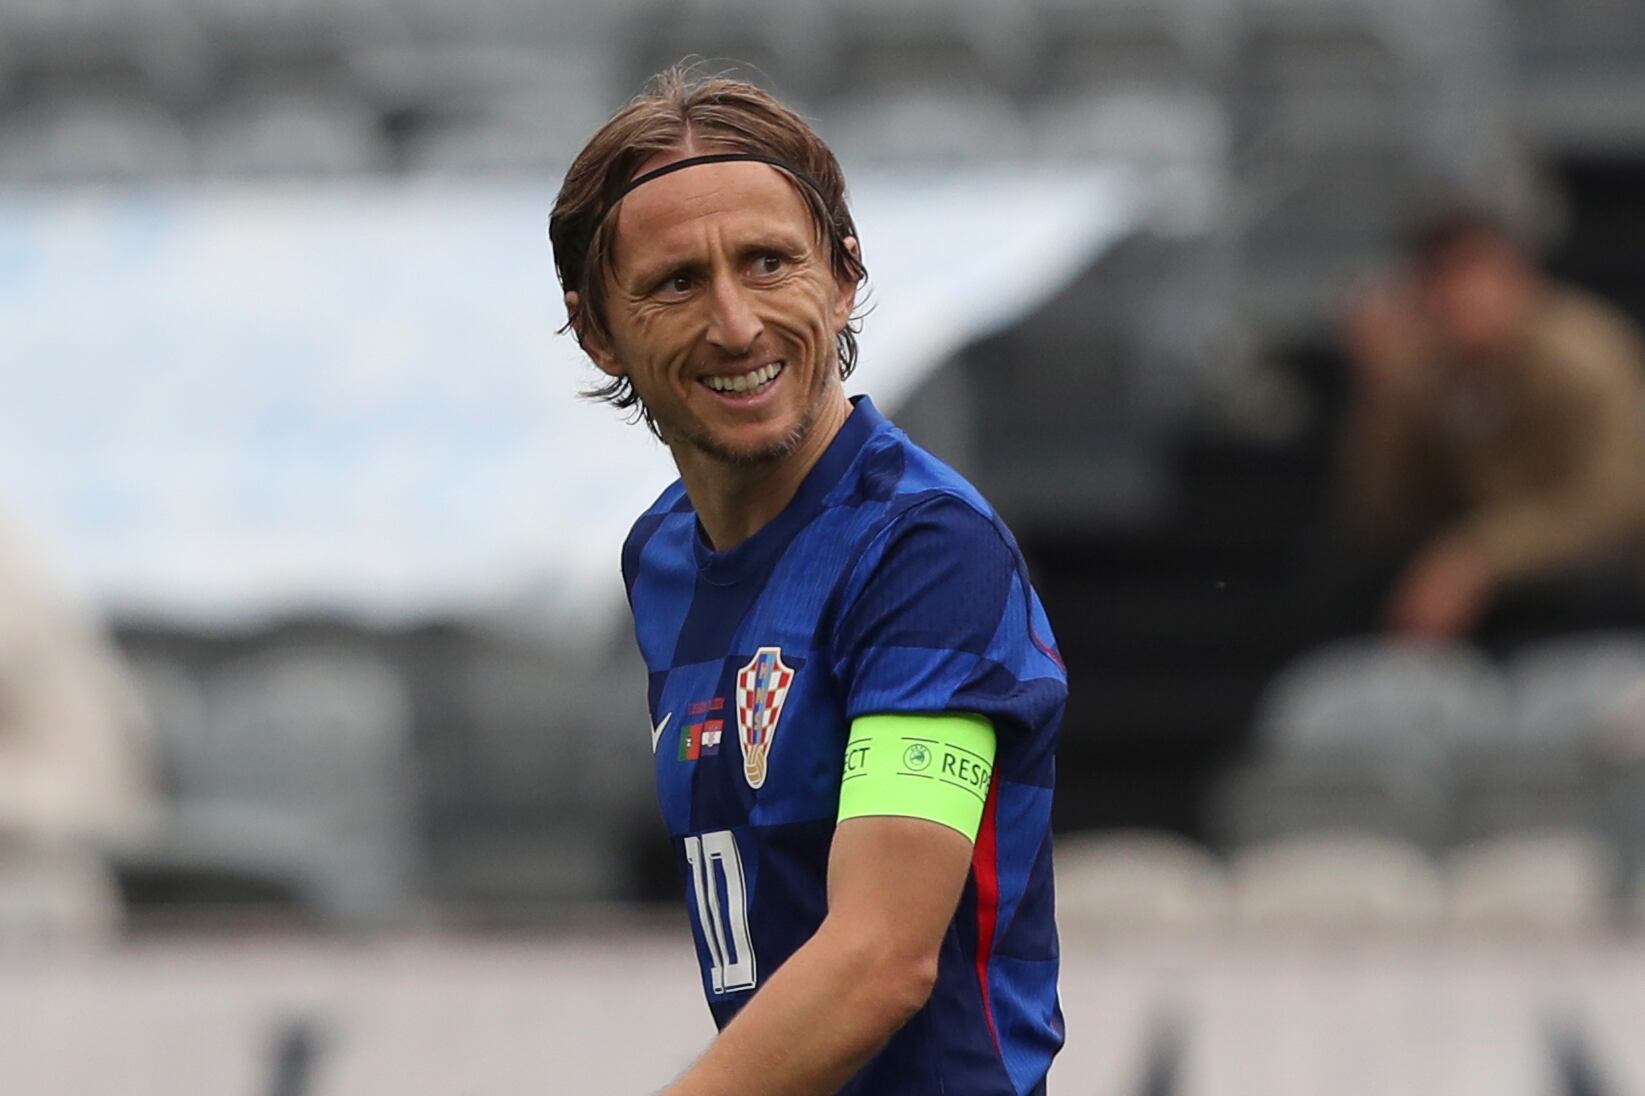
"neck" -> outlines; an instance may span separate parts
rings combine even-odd
[[[671,447],[687,494],[714,550],[723,552],[745,541],[784,510],[842,427],[852,408],[842,392],[836,400],[830,400],[794,451],[778,459],[752,466],[730,465],[686,446]]]

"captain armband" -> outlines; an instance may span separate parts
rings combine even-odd
[[[980,716],[962,713],[935,714],[879,714],[860,717],[852,721],[841,787],[838,820],[868,816],[919,817],[946,825],[975,841],[991,783],[997,736],[991,722]]]

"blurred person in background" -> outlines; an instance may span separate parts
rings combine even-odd
[[[803,121],[754,85],[722,78],[698,82],[674,69],[610,120],[577,156],[556,203],[550,230],[572,330],[609,383],[595,394],[638,411],[670,450],[681,476],[635,524],[621,557],[640,646],[647,663],[658,794],[690,905],[704,991],[721,1034],[668,1095],[885,1096],[939,1091],[994,1096],[1040,1093],[1062,1037],[1050,856],[1052,760],[1067,680],[1016,544],[981,496],[841,383],[856,361],[852,315],[864,270],[837,158]]]
[[[1367,287],[1350,306],[1344,338],[1355,382],[1343,452],[1341,495],[1344,522],[1359,542],[1399,565],[1381,608],[1386,627],[1409,636],[1437,638],[1472,635],[1484,643],[1587,628],[1645,623],[1641,576],[1645,555],[1645,355],[1639,334],[1620,313],[1579,290],[1551,280],[1505,222],[1477,209],[1459,209],[1424,221],[1411,238],[1409,271]]]
[[[76,905],[106,901],[108,889],[99,883],[98,851],[139,841],[155,821],[157,804],[143,710],[116,654],[99,630],[58,595],[16,532],[0,524],[0,934],[17,927],[11,921],[67,920],[72,925],[104,916]]]

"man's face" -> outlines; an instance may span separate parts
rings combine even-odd
[[[1425,264],[1418,282],[1419,299],[1443,351],[1460,360],[1483,360],[1510,350],[1521,329],[1532,296],[1534,276],[1528,260],[1509,242],[1487,236],[1467,237],[1445,246]]]
[[[831,398],[840,399],[835,337],[850,317],[854,287],[833,277],[828,253],[804,204],[780,169],[752,161],[693,166],[644,184],[624,198],[616,216],[613,272],[607,283],[606,324],[610,340],[591,340],[590,353],[604,372],[627,377],[678,458],[689,449],[723,463],[745,466],[781,459],[796,449]],[[640,167],[650,171],[684,155],[670,153]]]

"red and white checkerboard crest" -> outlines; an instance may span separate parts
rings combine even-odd
[[[736,679],[736,707],[738,734],[744,758],[744,775],[751,788],[759,789],[765,781],[769,754],[786,697],[793,680],[794,671],[782,662],[780,647],[761,647],[750,662],[738,671]]]

